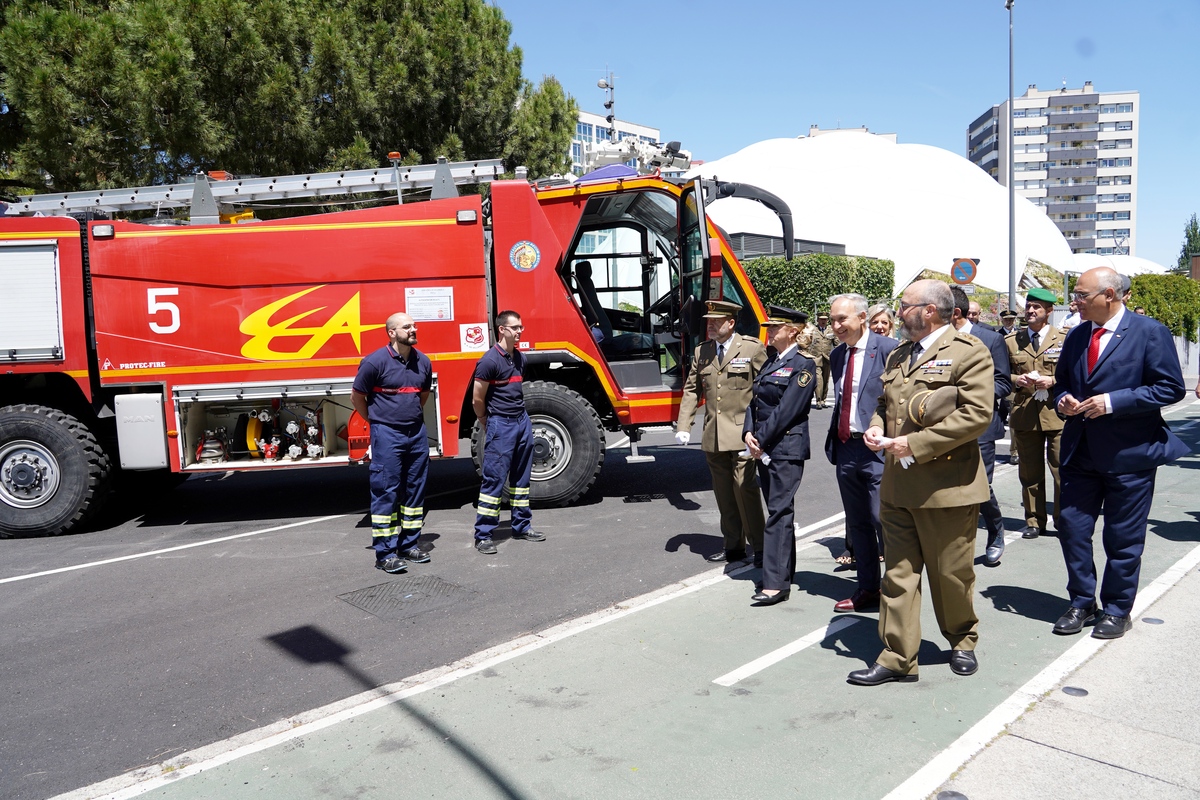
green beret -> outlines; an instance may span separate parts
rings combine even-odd
[[[1049,290],[1041,287],[1037,287],[1028,290],[1027,295],[1027,300],[1034,300],[1052,304],[1057,304],[1058,300],[1057,296]]]

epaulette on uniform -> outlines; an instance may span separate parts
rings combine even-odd
[[[973,335],[968,333],[964,333],[956,330],[955,337],[960,339],[968,343],[982,344],[982,341]]]

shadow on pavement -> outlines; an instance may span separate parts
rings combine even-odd
[[[664,548],[665,552],[678,552],[681,547],[687,546],[692,554],[706,557],[721,551],[724,545],[722,536],[717,535],[694,533],[678,534],[668,539]]]
[[[1069,603],[1065,596],[1060,596],[1025,587],[1004,585],[992,585],[979,592],[982,596],[992,601],[994,608],[999,611],[1049,623],[1056,622]]]
[[[308,625],[273,634],[263,638],[292,657],[308,665],[329,664],[340,669],[367,690],[379,689],[376,682],[368,675],[347,662],[352,650],[317,627]],[[402,700],[397,700],[389,706],[403,713],[422,726],[444,743],[455,749],[465,762],[486,778],[501,796],[521,800],[525,797],[482,755],[450,731]]]
[[[1200,541],[1200,515],[1199,511],[1186,512],[1193,517],[1193,521],[1185,521],[1165,522],[1157,520],[1148,520],[1148,532],[1165,539],[1176,542]]]

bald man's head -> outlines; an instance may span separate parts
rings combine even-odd
[[[406,313],[398,312],[388,317],[386,321],[386,329],[389,340],[394,346],[408,348],[414,346],[417,342],[417,329],[416,324],[412,317]]]

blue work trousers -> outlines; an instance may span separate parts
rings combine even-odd
[[[378,423],[370,424],[371,460],[369,469],[371,497],[372,544],[378,561],[415,546],[423,526],[424,510],[423,506],[429,469],[429,447],[424,422],[408,426],[394,426]]]
[[[531,522],[529,492],[533,455],[533,440],[531,422],[526,413],[518,417],[508,418],[492,416],[487,419],[482,467],[482,482],[478,499],[474,536],[476,540],[490,539],[498,524],[502,494],[505,489],[509,491],[511,511],[511,526],[513,534],[521,534],[530,530]]]

